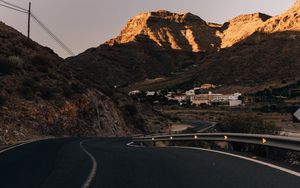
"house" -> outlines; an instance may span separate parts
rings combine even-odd
[[[192,89],[187,91],[186,90],[185,95],[190,96],[194,96],[195,95],[195,91],[196,90]]]
[[[226,95],[222,94],[214,94],[211,92],[207,93],[209,94],[202,94],[196,95],[191,97],[191,103],[194,105],[198,106],[203,104],[207,104],[208,105],[213,104],[220,105],[220,104],[232,106],[238,106],[242,104],[242,101],[238,99],[241,95],[241,93],[236,93],[231,95],[229,94]]]
[[[156,92],[154,91],[146,91],[146,96],[152,96],[156,95]]]
[[[243,95],[240,93],[235,93],[232,95],[230,95],[229,100],[239,100],[239,98]]]
[[[139,90],[135,90],[131,91],[127,94],[130,96],[132,96],[137,95],[143,93]]]
[[[175,92],[169,92],[164,96],[169,100],[175,100],[173,94],[174,96]]]
[[[212,102],[220,103],[225,102],[229,102],[230,95],[217,94],[213,94],[212,97],[211,103]]]
[[[238,106],[242,105],[242,101],[240,100],[230,100],[229,102],[229,106],[233,107],[234,106]]]
[[[207,90],[216,88],[217,87],[213,84],[203,84],[199,87],[202,89]]]
[[[207,104],[207,106],[210,102],[209,97],[207,94],[202,94],[198,95],[191,97],[191,104],[194,105],[198,106],[200,105]]]
[[[179,102],[181,102],[187,100],[188,97],[185,95],[174,95],[174,99]]]

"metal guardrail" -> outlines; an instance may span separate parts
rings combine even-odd
[[[197,133],[193,134],[177,134],[165,135],[145,136],[133,137],[132,141],[135,143],[155,142],[162,141],[193,141],[191,140],[198,141],[215,141],[236,142],[243,143],[254,144],[273,147],[290,150],[295,151],[300,151],[300,138],[281,136],[270,135],[258,134],[252,134],[232,133]]]

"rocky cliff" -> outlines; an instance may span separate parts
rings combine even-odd
[[[63,63],[63,60],[54,53],[51,49],[41,46],[35,42],[27,38],[17,31],[1,22],[0,24],[0,45],[1,49],[0,54],[0,144],[37,137],[48,136],[60,136],[64,135],[69,136],[121,136],[150,131],[154,131],[149,116],[154,122],[156,117],[160,116],[150,108],[143,106],[134,104],[132,100],[125,95],[110,88],[103,82],[95,82],[88,77],[88,72],[78,70],[73,67]],[[130,116],[127,115],[131,112]]]
[[[211,27],[203,20],[199,17],[190,13],[181,14],[173,13],[163,10],[158,11],[142,13],[132,18],[128,23],[126,27],[122,31],[118,37],[109,41],[108,44],[113,45],[117,43],[122,44],[131,42],[136,41],[138,37],[142,36],[148,38],[160,47],[164,48],[168,48],[180,50],[187,50],[195,52],[216,50],[218,47],[220,42],[219,38],[215,35],[216,31],[215,29]]]

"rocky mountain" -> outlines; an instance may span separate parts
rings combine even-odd
[[[297,0],[293,6],[288,10],[282,14],[281,14],[277,16],[273,17],[266,22],[259,30],[261,32],[272,33],[276,32],[293,31],[300,31],[300,1],[298,0]]]
[[[290,82],[300,79],[299,71],[300,69],[300,45],[299,41],[300,35],[300,11],[299,7],[300,1],[297,1],[293,7],[284,13],[262,21],[255,28],[255,32],[231,47],[227,48],[216,54],[206,58],[205,63],[201,64],[198,68],[199,73],[197,77],[198,82],[216,82],[226,86],[234,86],[249,93],[253,90],[262,89],[274,85],[279,85],[283,82]],[[230,40],[235,40],[239,38],[234,37]],[[244,24],[248,26],[248,21]],[[243,29],[241,29],[241,33],[244,33]]]
[[[137,40],[138,37],[142,36],[152,41],[160,47],[164,48],[168,48],[180,50],[186,50],[195,52],[216,50],[220,44],[219,38],[215,34],[217,30],[211,27],[203,20],[199,17],[190,13],[181,14],[173,13],[163,10],[158,10],[160,11],[142,13],[136,16],[129,21],[126,27],[122,31],[118,37],[107,42],[109,45],[129,43]]]
[[[125,86],[151,78],[163,77],[168,78],[174,73],[179,72],[192,65],[198,68],[192,68],[184,74],[197,83],[214,82],[219,85],[239,87],[249,91],[255,87],[259,89],[268,85],[276,84],[290,80],[297,79],[298,59],[298,46],[297,39],[299,28],[299,0],[293,7],[286,12],[274,17],[261,13],[257,13],[237,16],[222,25],[206,22],[199,17],[190,13],[180,14],[163,11],[141,13],[129,20],[126,26],[116,38],[110,40],[97,48],[91,49],[76,57],[66,60],[71,64],[88,69],[96,80],[103,80],[111,85]],[[89,63],[82,64],[87,59]]]
[[[78,56],[66,59],[65,62],[76,69],[87,71],[91,74],[87,75],[94,80],[104,82],[111,87],[117,87],[124,86],[143,80],[164,76],[168,76],[175,72],[180,71],[188,66],[192,65],[204,56],[202,52],[194,52],[187,50],[181,50],[161,47],[146,36],[142,35],[138,35],[134,41],[127,43],[103,44],[96,48],[92,48],[79,55]]]
[[[293,7],[281,14],[273,17],[260,13],[242,15],[230,20],[222,25],[214,24],[207,24],[216,30],[215,36],[219,37],[220,43],[219,50],[205,53],[205,58],[197,61],[195,67],[189,69],[189,70],[174,77],[167,77],[163,82],[151,83],[151,89],[180,85],[184,82],[188,83],[192,82],[196,85],[207,82],[222,86],[221,90],[231,91],[254,92],[258,90],[262,90],[271,86],[277,86],[283,83],[296,81],[300,79],[299,73],[300,67],[300,45],[299,41],[300,35],[300,1],[297,0]],[[130,89],[147,88],[147,84],[142,83],[132,87]]]
[[[157,121],[156,117],[163,118],[150,108],[140,104],[134,104],[132,100],[125,95],[111,89],[104,83],[95,82],[86,77],[89,73],[78,70],[63,63],[63,59],[58,56],[50,49],[42,46],[24,36],[14,29],[1,22],[0,27],[0,122],[0,144],[37,137],[66,135],[73,136],[123,136],[135,133],[154,131],[158,127],[153,126],[152,121]]]
[[[257,31],[267,20],[271,18],[272,17],[261,13],[255,13],[253,14],[241,15],[228,21],[229,22],[224,23],[217,33],[221,40],[221,48],[225,48],[230,47],[239,42],[245,39]]]

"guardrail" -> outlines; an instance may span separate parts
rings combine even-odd
[[[183,134],[165,135],[145,136],[133,137],[132,141],[135,143],[142,143],[164,141],[193,141],[191,140],[198,141],[218,141],[231,142],[235,142],[260,145],[273,147],[290,150],[296,151],[300,151],[300,138],[281,136],[270,135],[258,134],[252,134],[232,133],[197,133],[193,134]]]

